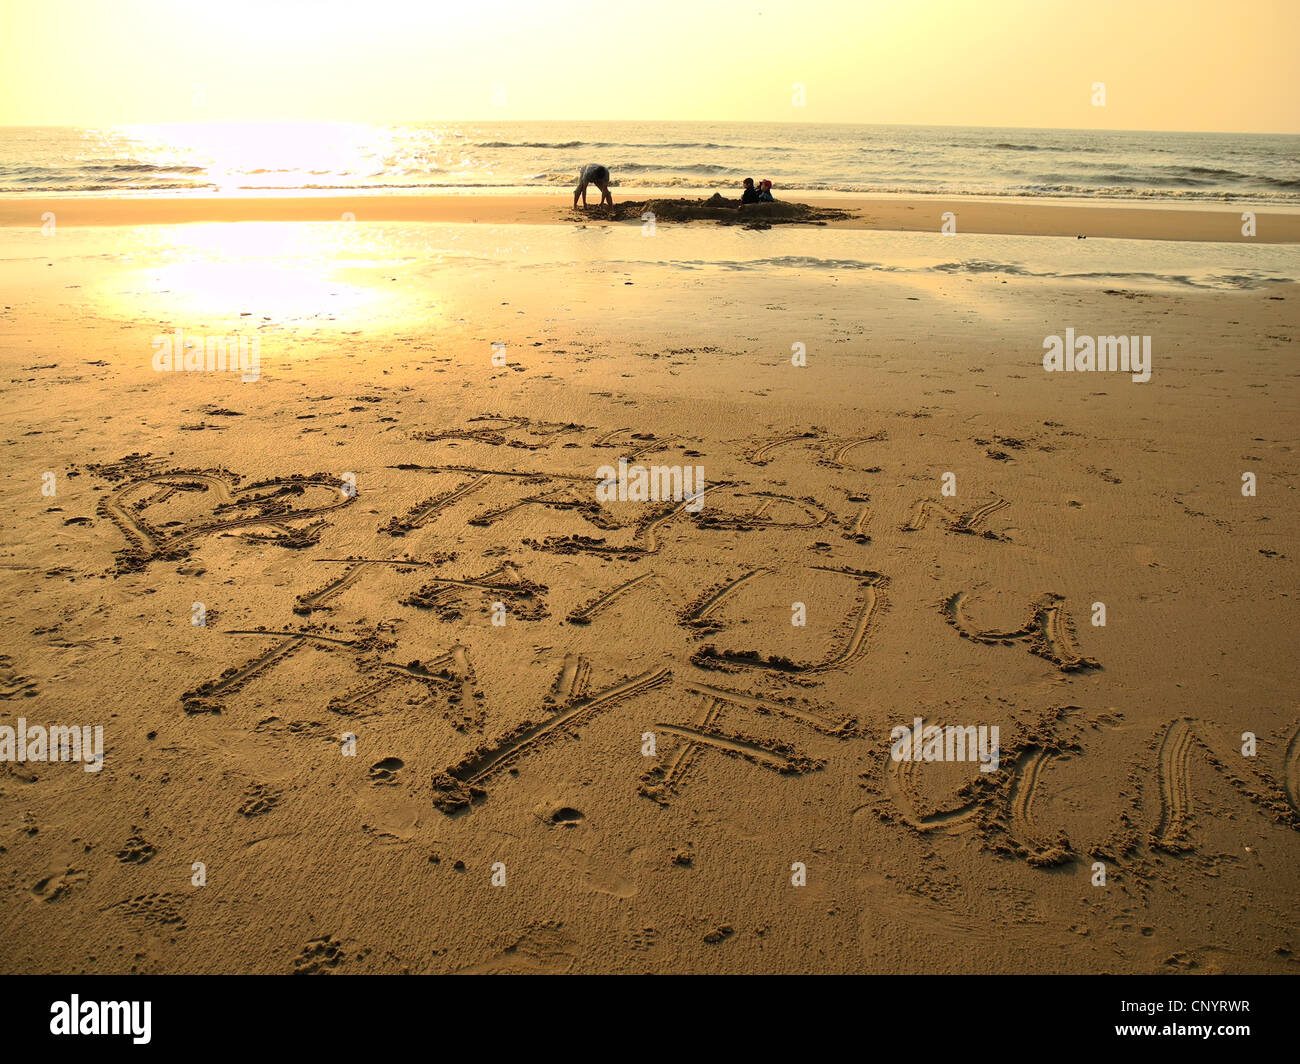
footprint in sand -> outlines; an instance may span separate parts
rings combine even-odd
[[[144,839],[138,828],[133,827],[131,835],[122,849],[116,855],[118,860],[124,863],[133,863],[142,864],[148,862],[157,852],[155,847]]]
[[[369,770],[369,778],[374,786],[393,786],[398,785],[397,772],[404,767],[404,763],[401,759],[394,757],[387,757],[375,763]]]
[[[185,898],[180,895],[168,893],[150,893],[129,898],[109,906],[100,911],[119,910],[128,921],[149,930],[159,932],[166,930],[184,931],[187,925],[181,911]]]
[[[282,796],[282,792],[274,790],[263,784],[252,784],[245,793],[245,798],[238,811],[241,815],[250,818],[269,813],[278,803]]]
[[[75,887],[88,882],[89,876],[87,872],[69,867],[64,872],[47,876],[32,886],[29,892],[34,899],[43,902],[54,902],[64,897]]]
[[[553,826],[568,828],[576,827],[585,820],[585,815],[578,810],[567,806],[554,809],[547,818],[547,822]]]
[[[294,974],[328,974],[342,963],[344,959],[342,943],[329,936],[308,941],[294,963],[293,970]]]
[[[574,966],[577,943],[560,922],[552,922],[532,926],[513,944],[485,960],[461,969],[461,974],[563,974]]]
[[[0,699],[6,700],[21,697],[34,697],[38,692],[37,684],[18,674],[13,667],[13,662],[8,656],[0,655]]]

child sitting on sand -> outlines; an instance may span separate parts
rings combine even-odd
[[[745,178],[743,184],[743,189],[740,201],[741,205],[749,204],[759,202],[759,195],[758,191],[754,186],[754,182],[752,178]]]
[[[758,194],[758,202],[775,202],[771,192],[772,184],[770,180],[765,179],[760,182]]]

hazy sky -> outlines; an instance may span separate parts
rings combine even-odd
[[[753,120],[1283,132],[1300,133],[1300,0],[649,0],[645,2],[514,0],[0,0],[0,124],[88,125],[257,119],[371,121],[577,119]],[[1105,83],[1106,107],[1093,106],[1093,82]],[[792,105],[795,82],[805,85],[806,107]]]

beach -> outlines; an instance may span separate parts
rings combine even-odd
[[[839,193],[791,197],[851,215],[819,225],[653,224],[574,215],[567,192],[491,195],[8,196],[0,201],[3,488],[3,725],[103,726],[102,763],[0,762],[4,838],[0,966],[5,972],[939,972],[1295,972],[1300,762],[1294,662],[1298,540],[1297,214],[1284,205],[1080,203]],[[1078,336],[1148,340],[1143,368],[1044,370],[1048,337]],[[897,735],[926,726],[996,729],[997,763],[926,757]],[[690,498],[598,497],[598,485],[635,467],[696,475]],[[695,193],[626,187],[614,201]],[[161,359],[197,337],[204,360]]]
[[[965,197],[867,197],[851,194],[821,195],[796,191],[788,196],[801,204],[846,211],[851,216],[823,223],[834,228],[941,233],[980,234],[1279,244],[1300,243],[1300,211],[1286,207],[1269,211],[1250,210],[1255,223],[1247,234],[1241,208],[1216,207],[1124,206],[1059,202],[1047,203]],[[324,193],[309,195],[268,195],[107,198],[93,196],[0,198],[0,227],[40,229],[45,215],[53,213],[57,224],[80,226],[123,226],[231,222],[322,222],[349,221],[511,225],[553,225],[562,220],[580,221],[577,212],[556,212],[563,204],[555,196],[538,194],[378,195]],[[679,199],[680,190],[635,189],[619,195],[618,200],[658,201]],[[581,221],[603,221],[598,210]]]

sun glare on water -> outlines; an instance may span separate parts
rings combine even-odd
[[[158,164],[179,163],[203,167],[203,180],[211,184],[210,195],[264,195],[277,189],[291,189],[300,194],[314,184],[325,188],[342,183],[358,185],[379,174],[397,149],[392,130],[353,123],[274,122],[233,122],[142,125],[125,129],[151,161]]]

